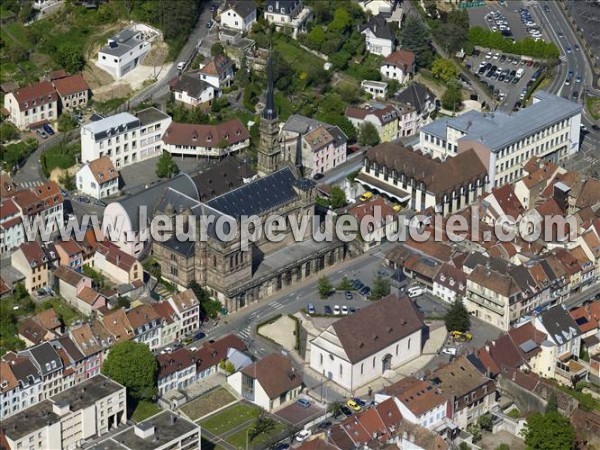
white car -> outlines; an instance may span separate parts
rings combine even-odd
[[[424,293],[424,289],[420,286],[413,286],[408,289],[408,294],[409,298],[412,298],[417,297],[423,294]]]
[[[190,346],[189,351],[194,352],[195,352],[199,349],[198,348],[194,346],[195,347],[191,347]]]
[[[493,55],[492,52],[488,52],[485,57],[485,59],[489,60],[490,59],[491,59]]]
[[[301,430],[296,436],[296,441],[301,442],[303,442],[307,440],[311,435],[312,434],[310,430]]]
[[[333,311],[334,315],[339,315],[341,314],[341,310],[339,305],[334,305]]]
[[[341,308],[341,313],[344,315],[348,315],[349,311],[348,307],[345,305],[344,304]]]
[[[500,53],[496,52],[493,57],[494,60],[498,60],[500,56]]]
[[[445,347],[447,348],[443,348],[442,351],[443,354],[452,355],[454,356],[457,355],[457,349],[454,347]]]

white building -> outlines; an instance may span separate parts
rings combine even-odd
[[[57,394],[63,390],[62,382],[63,368],[62,360],[52,345],[46,341],[42,343],[19,352],[17,356],[23,356],[28,358],[35,367],[41,376],[42,381],[41,400],[47,399]]]
[[[220,15],[220,25],[223,27],[240,31],[245,32],[249,31],[257,19],[257,15],[256,6],[252,0],[230,0],[225,6]]]
[[[192,289],[188,289],[182,292],[178,292],[167,300],[177,314],[181,324],[180,329],[180,334],[175,338],[178,339],[190,334],[200,328],[200,303],[193,290]]]
[[[199,74],[200,80],[204,81],[217,89],[221,89],[229,87],[233,81],[234,77],[234,64],[229,58],[223,55],[217,55],[207,63],[199,68]]]
[[[41,127],[44,123],[53,122],[58,119],[58,96],[53,85],[48,81],[42,81],[31,85],[17,89],[6,94],[4,98],[4,107],[8,112],[9,116],[7,119],[20,129],[24,130],[29,128],[31,129]]]
[[[144,343],[153,351],[160,348],[161,342],[160,334],[161,334],[162,319],[149,304],[141,304],[126,312],[127,319],[134,333],[133,339],[135,342]]]
[[[405,50],[396,50],[385,58],[380,67],[380,71],[383,78],[385,79],[398,81],[400,84],[404,84],[410,80],[415,71],[415,55],[413,52]]]
[[[361,310],[355,314],[336,321],[311,341],[310,367],[330,380],[349,391],[353,391],[373,380],[380,377],[388,371],[421,355],[423,322],[413,303],[407,297],[399,298],[392,294],[385,298]],[[374,329],[373,324],[378,324]]]
[[[533,104],[515,113],[496,111],[492,113],[468,112],[453,118],[439,119],[421,128],[420,135],[420,148],[438,158],[452,157],[471,148],[475,150],[488,169],[491,188],[514,182],[522,176],[525,163],[534,155],[557,164],[579,150],[580,129],[582,106],[578,104],[539,90],[533,96]]]
[[[245,399],[268,411],[275,409],[297,398],[303,387],[302,373],[294,368],[289,358],[276,353],[273,353],[229,376],[227,380],[234,390]]]
[[[366,47],[367,51],[374,54],[387,57],[394,51],[395,45],[395,36],[389,23],[383,18],[379,16],[373,16],[362,30],[362,34],[365,35]]]
[[[196,71],[183,74],[170,82],[170,89],[173,94],[175,101],[183,103],[193,107],[202,106],[210,106],[214,98],[218,97],[219,91],[212,85],[200,79],[200,72]]]
[[[8,198],[2,198],[0,201],[0,254],[7,253],[20,246],[25,240],[24,229],[19,209],[12,199]]]
[[[126,422],[126,398],[125,387],[102,375],[98,375],[67,390],[3,420],[3,434],[10,448],[42,450],[49,449],[74,449],[85,441],[105,434]]]
[[[304,28],[311,15],[310,9],[303,6],[303,0],[267,0],[264,5],[264,17],[266,21],[276,26],[277,32],[286,27],[292,30],[292,35],[295,39],[299,30]]]
[[[433,280],[433,295],[443,300],[448,303],[452,304],[456,299],[464,297],[466,294],[466,289],[467,285],[466,276],[462,269],[456,267],[448,263],[444,263],[436,275]]]
[[[158,394],[161,396],[170,391],[176,389],[184,389],[196,380],[196,360],[187,348],[180,348],[178,350],[159,355],[157,358],[159,368],[157,378]]]
[[[41,401],[42,395],[42,379],[40,373],[27,357],[19,357],[15,354],[10,352],[5,355],[0,363],[0,420],[4,420],[7,417],[36,404]]]
[[[118,193],[119,181],[119,175],[114,166],[111,160],[108,156],[103,156],[84,165],[76,174],[76,184],[79,191],[92,197],[97,199],[101,199]]]
[[[347,138],[341,130],[337,127],[331,127],[319,126],[302,136],[301,142],[302,156],[302,166],[310,171],[311,174],[324,173],[346,161],[346,150]]]
[[[98,51],[98,56],[97,65],[112,75],[114,78],[119,79],[139,66],[142,62],[144,57],[151,50],[151,44],[146,39],[144,30],[138,30],[135,26],[123,30],[109,39],[107,45]]]
[[[85,125],[81,129],[82,162],[87,163],[107,155],[117,169],[160,155],[162,148],[162,136],[171,123],[171,117],[154,108],[149,108],[138,112],[135,116],[127,112],[119,113]]]
[[[371,95],[372,99],[385,99],[387,96],[388,83],[383,81],[363,80],[361,83],[361,89],[365,92]]]

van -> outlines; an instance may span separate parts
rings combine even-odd
[[[364,202],[365,201],[369,200],[373,197],[373,193],[367,191],[360,196],[360,200]]]
[[[524,72],[524,69],[523,68],[519,68],[516,73],[516,78],[519,79],[523,76]]]
[[[424,291],[423,287],[419,286],[411,286],[407,291],[409,298],[413,298],[421,295],[425,292]]]
[[[179,62],[177,65],[177,70],[181,72],[182,71],[183,71],[186,65],[186,62]]]

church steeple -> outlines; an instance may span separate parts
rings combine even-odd
[[[278,170],[281,164],[281,146],[279,136],[279,121],[275,105],[274,86],[272,64],[272,55],[270,51],[266,68],[267,74],[267,87],[266,92],[265,105],[261,115],[260,126],[260,142],[258,150],[258,172],[261,177]]]
[[[267,86],[265,106],[262,113],[262,118],[269,120],[273,120],[277,119],[277,113],[275,107],[275,102],[273,81],[272,64],[272,54],[270,51],[267,66]]]

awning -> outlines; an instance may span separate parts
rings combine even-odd
[[[411,199],[411,195],[403,190],[395,187],[392,185],[362,172],[356,177],[356,181],[357,181],[365,186],[365,187],[376,190],[380,192],[396,199],[400,202],[405,202]]]

